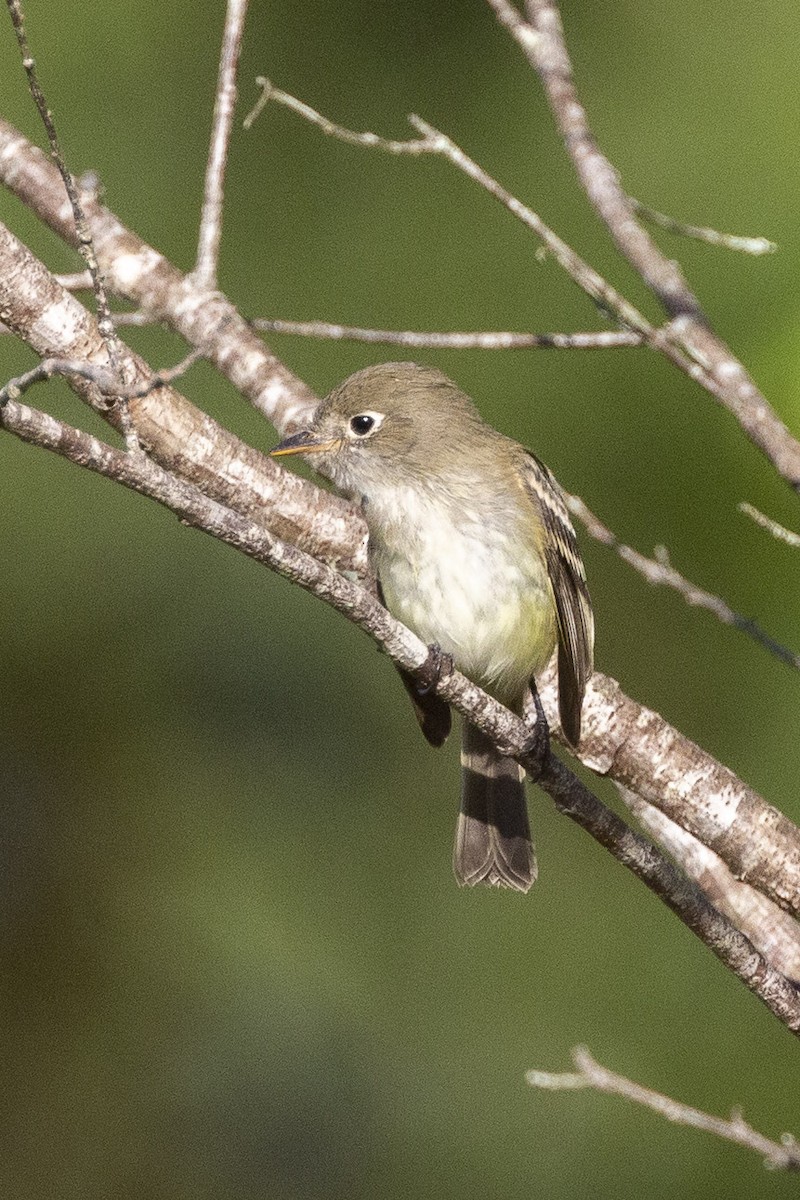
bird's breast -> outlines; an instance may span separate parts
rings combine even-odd
[[[555,608],[545,563],[537,541],[534,514],[470,503],[442,506],[415,491],[409,496],[396,496],[390,509],[370,503],[366,509],[374,563],[389,610],[428,644],[435,643],[452,656],[458,669],[509,705],[517,706],[532,675],[548,662],[556,641]]]

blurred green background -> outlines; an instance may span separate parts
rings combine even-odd
[[[797,1049],[790,1036],[648,893],[531,790],[542,877],[529,897],[457,890],[449,865],[458,787],[457,747],[436,754],[422,743],[397,678],[364,637],[318,603],[144,500],[4,436],[0,441],[4,572],[0,600],[4,1145],[0,1178],[7,1197],[299,1198],[780,1197],[796,1193],[792,1179],[765,1171],[755,1156],[596,1095],[532,1093],[523,1082],[526,1068],[567,1069],[570,1046],[583,1041],[609,1066],[716,1113],[738,1104],[764,1133],[799,1132]],[[647,6],[636,0],[563,7],[578,77],[596,132],[633,195],[680,218],[776,239],[781,253],[760,261],[661,236],[668,253],[679,255],[711,315],[789,425],[798,430],[798,186],[800,15],[795,0],[727,0],[724,21],[701,0]],[[415,328],[580,329],[603,327],[602,317],[511,218],[444,162],[394,160],[335,143],[276,106],[232,143],[221,284],[244,313]],[[798,649],[800,560],[735,511],[743,498],[797,528],[797,502],[722,409],[661,359],[644,351],[425,354],[475,396],[488,419],[531,447],[623,537],[645,551],[666,543],[676,566]],[[241,113],[252,103],[258,73],[349,125],[405,137],[410,110],[440,125],[652,314],[642,288],[617,258],[578,190],[528,65],[482,3],[253,0],[242,64]],[[29,5],[29,35],[73,171],[96,169],[120,217],[185,269],[192,261],[223,10],[222,0],[76,0]],[[582,539],[598,621],[597,663],[798,820],[797,675],[712,618],[648,586],[610,553]],[[356,368],[396,351],[275,337],[275,350],[321,393]],[[189,398],[264,448],[275,435],[210,368],[196,367],[182,384]],[[9,24],[0,22],[2,112],[41,142]],[[4,193],[0,213],[56,269],[74,269],[78,261]],[[88,428],[98,428],[65,387],[54,383],[31,401]],[[176,338],[151,329],[128,339],[158,366],[182,356]],[[6,337],[0,343],[3,379],[31,364],[29,352]]]

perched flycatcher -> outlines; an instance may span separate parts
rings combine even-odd
[[[558,644],[559,712],[563,732],[572,746],[579,742],[582,702],[593,659],[593,616],[581,558],[560,488],[549,470],[526,449],[487,425],[470,399],[439,370],[407,362],[371,366],[352,375],[322,401],[308,427],[282,441],[273,455],[301,453],[345,494],[361,504],[369,530],[370,553],[386,606],[424,641],[450,656],[459,670],[515,713],[522,715],[535,674],[544,668]],[[462,795],[454,854],[454,872],[462,885],[485,883],[527,891],[537,875],[523,787],[524,772],[513,759],[503,758],[477,728],[464,721],[462,736]],[[451,728],[447,703],[402,673],[425,737],[434,746],[442,745]]]

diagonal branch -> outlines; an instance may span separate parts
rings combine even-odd
[[[621,187],[618,173],[600,149],[590,129],[587,115],[578,95],[556,0],[526,0],[527,20],[509,0],[488,0],[498,18],[514,37],[539,76],[559,130],[583,188],[617,246],[659,300],[670,318],[669,339],[696,363],[703,365],[703,385],[733,414],[751,441],[760,449],[794,490],[800,490],[800,443],[789,432],[736,357],[712,329],[700,303],[688,285],[677,263],[665,256],[636,218],[636,206]]]
[[[422,676],[429,663],[429,648],[385,610],[372,593],[296,547],[281,541],[264,527],[213,500],[191,484],[167,472],[139,451],[124,452],[10,398],[0,409],[0,424],[22,439],[49,450],[158,501],[176,513],[184,523],[207,532],[266,565],[332,606],[371,636],[399,667],[416,676]],[[648,886],[789,1029],[800,1037],[800,995],[789,980],[769,964],[754,948],[660,852],[603,805],[569,769],[549,751],[542,769],[539,758],[527,751],[528,731],[524,723],[455,670],[443,674],[435,691],[521,763],[552,798],[558,810],[575,821]]]
[[[349,504],[288,473],[199,410],[172,387],[162,387],[127,402],[143,446],[166,469],[184,477],[210,495],[251,518],[267,523],[289,540],[313,544],[319,554],[363,574],[367,573],[364,521]],[[81,362],[108,371],[108,355],[95,320],[76,298],[59,286],[38,258],[0,224],[0,307],[7,325],[40,356]],[[114,425],[118,422],[115,410],[108,410],[108,396],[82,375],[73,375],[68,381],[77,394]],[[152,373],[142,360],[120,342],[120,363],[123,381],[130,391],[152,379]],[[219,354],[227,347],[231,332],[230,325],[208,329],[209,342]],[[188,286],[180,294],[185,305],[192,293]],[[156,271],[157,279],[172,271],[166,267]],[[206,329],[205,320],[198,320],[198,335]],[[238,326],[246,328],[246,323],[236,316]],[[116,264],[123,273],[125,264]]]
[[[595,671],[587,689],[578,758],[591,770],[608,777],[646,800],[720,856],[736,878],[752,885],[789,912],[800,914],[800,831],[787,817],[756,794],[731,771],[653,712],[625,695],[616,680]],[[553,723],[557,709],[556,675],[551,664],[540,691],[549,722]]]
[[[743,501],[738,505],[739,511],[749,517],[762,528],[766,529],[776,540],[782,541],[793,548],[800,548],[800,534],[786,528],[771,518],[761,512],[752,505]]]

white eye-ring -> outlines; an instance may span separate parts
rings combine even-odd
[[[380,427],[384,420],[384,414],[369,410],[367,410],[352,417],[349,422],[349,427],[352,434],[359,438],[364,438],[377,431]]]

